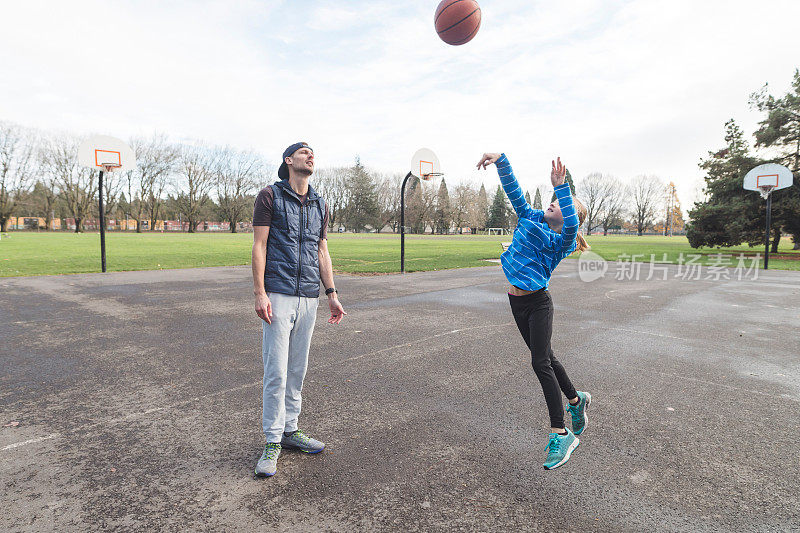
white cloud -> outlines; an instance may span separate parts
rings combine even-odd
[[[747,107],[747,96],[768,81],[774,91],[784,91],[797,64],[800,36],[779,24],[799,17],[800,4],[790,1],[625,1],[532,2],[528,0],[482,0],[483,26],[473,42],[457,48],[441,43],[433,30],[434,2],[287,2],[30,2],[6,3],[0,21],[0,117],[31,126],[127,136],[161,130],[177,138],[193,138],[257,149],[275,160],[286,145],[301,138],[314,144],[320,164],[346,164],[358,153],[368,165],[386,171],[403,171],[416,147],[429,146],[438,152],[450,184],[477,175],[471,168],[484,150],[506,150],[525,189],[546,182],[550,158],[560,154],[578,179],[595,170],[628,179],[639,174],[654,174],[676,182],[684,208],[690,206],[701,176],[696,163],[707,151],[721,146],[724,121],[734,116],[748,132],[753,131],[759,116]],[[494,174],[480,175],[493,191]]]

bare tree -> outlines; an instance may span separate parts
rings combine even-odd
[[[17,125],[6,122],[0,122],[0,231],[6,231],[8,222],[21,197],[29,191],[31,185],[34,162],[33,151],[34,141],[32,135]]]
[[[248,199],[258,185],[265,180],[265,176],[269,174],[266,164],[261,156],[252,152],[242,152],[229,148],[218,151],[218,164],[216,168],[216,184],[217,202],[216,211],[222,219],[229,222],[231,233],[237,233],[237,225],[240,221],[244,220],[252,206]]]
[[[180,152],[176,146],[168,142],[166,136],[162,134],[157,134],[148,139],[139,137],[131,139],[131,147],[136,155],[137,163],[137,168],[127,172],[120,178],[129,193],[127,199],[129,206],[126,213],[137,221],[137,232],[142,232],[142,221],[146,218],[150,220],[149,228],[153,229],[158,218],[165,199],[164,195],[170,176],[175,169]]]
[[[125,202],[120,202],[120,208],[126,217],[136,220],[134,213],[140,213],[138,205],[141,201],[138,195],[137,190],[138,185],[137,178],[138,172],[134,171],[123,172],[120,179],[127,194]],[[137,231],[139,231],[139,224],[137,220]]]
[[[581,182],[579,188],[581,192],[580,200],[583,202],[587,210],[587,216],[585,221],[587,234],[589,234],[596,228],[600,226],[602,221],[604,212],[607,208],[607,204],[611,201],[613,194],[613,178],[598,172],[593,172],[586,176]]]
[[[67,136],[53,137],[44,144],[42,161],[43,165],[43,171],[52,175],[57,183],[60,195],[64,202],[68,213],[75,221],[75,233],[82,232],[85,219],[94,212],[94,202],[96,198],[98,182],[95,178],[96,174],[95,170],[84,167],[78,164],[77,157],[79,143],[75,138]]]
[[[41,180],[37,180],[31,193],[31,198],[38,217],[38,215],[43,213],[45,220],[45,226],[47,230],[53,230],[53,224],[55,206],[58,199],[58,187],[52,176],[48,175]]]
[[[632,200],[632,217],[637,230],[638,235],[641,236],[647,229],[653,225],[656,214],[661,211],[661,205],[663,201],[665,185],[658,177],[642,175],[636,177],[629,186],[629,193]]]
[[[182,148],[178,168],[179,181],[175,184],[176,190],[176,203],[189,224],[189,232],[194,233],[204,208],[209,202],[209,193],[213,187],[217,172],[219,152],[204,145],[196,146],[186,146]]]
[[[406,193],[406,213],[405,211],[406,224],[410,226],[412,233],[425,233],[428,226],[433,226],[434,213],[436,202],[436,193],[437,189],[429,182],[424,182],[417,179],[412,179],[407,186]]]
[[[477,227],[477,211],[476,207],[477,203],[478,192],[473,183],[463,182],[456,185],[451,196],[451,208],[452,218],[459,234],[464,226]]]
[[[626,189],[618,179],[613,177],[609,177],[608,187],[609,185],[610,196],[605,205],[604,209],[600,216],[600,225],[603,229],[603,234],[607,235],[609,228],[616,224],[621,224],[627,201],[626,193]]]
[[[329,214],[329,224],[331,228],[336,223],[342,223],[342,215],[347,204],[348,197],[347,180],[350,167],[329,167],[317,169],[312,179],[312,184],[315,189],[325,200],[328,206]]]
[[[380,214],[380,219],[379,224],[381,229],[386,226],[390,226],[393,232],[398,232],[400,213],[400,189],[405,175],[396,173],[394,174],[384,174],[378,175],[376,179],[377,183],[378,199]]]

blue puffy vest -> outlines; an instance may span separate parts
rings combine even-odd
[[[309,186],[308,194],[305,204],[301,205],[300,200],[287,181],[279,181],[272,185],[273,197],[272,219],[268,236],[266,264],[264,278],[265,291],[312,298],[319,297],[320,277],[319,268],[318,245],[322,233],[325,205],[324,200]]]

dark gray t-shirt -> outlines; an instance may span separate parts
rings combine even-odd
[[[255,200],[253,218],[253,226],[270,226],[271,224],[273,205],[274,200],[272,186],[267,186],[260,191]],[[325,209],[322,227],[321,239],[327,239],[327,229],[329,222],[329,211],[327,203],[325,201]],[[308,195],[297,195],[304,205]]]

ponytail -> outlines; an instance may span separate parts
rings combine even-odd
[[[579,224],[583,224],[588,214],[586,207],[577,198],[573,198],[573,200],[579,220]],[[582,252],[590,249],[591,248],[579,230],[576,237],[576,250],[574,251]]]
[[[578,232],[576,238],[576,251],[581,252],[591,249],[589,245],[583,236],[581,232]]]

